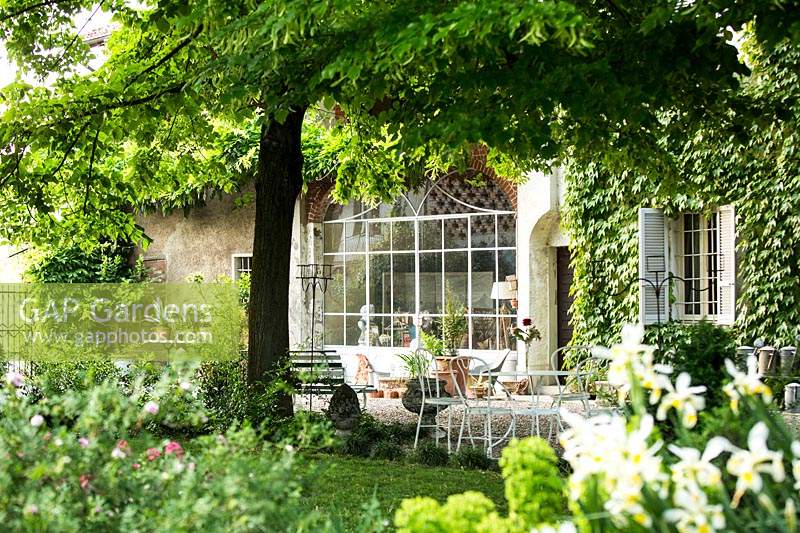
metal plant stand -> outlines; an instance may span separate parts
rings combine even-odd
[[[333,265],[327,264],[310,263],[299,265],[299,269],[300,273],[297,279],[301,280],[303,291],[307,294],[311,290],[311,328],[310,351],[312,369],[314,362],[314,355],[316,351],[316,300],[318,291],[324,295],[328,287],[328,282],[332,280],[332,271]],[[309,410],[311,409],[313,400],[313,394],[309,394]]]

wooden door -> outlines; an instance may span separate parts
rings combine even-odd
[[[572,338],[573,330],[571,323],[571,313],[570,311],[573,300],[570,291],[574,276],[573,270],[571,266],[571,256],[568,247],[556,247],[556,295],[557,317],[557,342],[559,348],[567,345]],[[560,366],[564,361],[559,361]]]

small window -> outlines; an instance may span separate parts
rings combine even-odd
[[[686,320],[699,319],[705,317],[714,319],[719,312],[718,287],[719,263],[718,238],[718,214],[714,213],[708,217],[692,213],[686,213],[680,219],[680,229],[682,245],[682,252],[678,254],[677,263],[679,270],[678,275],[683,278],[683,290],[678,291],[682,298],[679,298],[678,305]]]
[[[235,280],[239,280],[242,276],[244,274],[250,275],[252,268],[252,254],[234,254],[232,261],[233,265],[232,270],[232,278]]]

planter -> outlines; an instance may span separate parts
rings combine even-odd
[[[403,406],[409,411],[415,414],[419,414],[421,408],[422,396],[419,379],[413,378],[408,382],[406,390],[402,397]],[[435,416],[437,412],[437,406],[427,405],[423,415],[426,417]],[[451,395],[445,390],[446,383],[444,380],[439,379],[440,395],[448,397]],[[430,390],[436,390],[435,378],[425,378],[428,384],[427,387]],[[438,408],[441,410],[441,406]]]

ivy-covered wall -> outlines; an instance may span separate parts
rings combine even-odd
[[[613,170],[614,153],[597,159],[575,157],[568,166],[564,223],[570,233],[575,272],[573,312],[575,343],[608,343],[617,340],[622,323],[638,320],[638,207],[661,207],[670,215],[686,210],[703,212],[731,202],[737,210],[737,316],[735,330],[740,343],[751,343],[759,337],[776,346],[795,344],[795,337],[800,331],[800,49],[783,44],[769,57],[745,47],[753,74],[744,79],[728,116],[709,117],[707,126],[682,138],[661,138],[661,146],[671,154],[672,175],[639,177]]]

